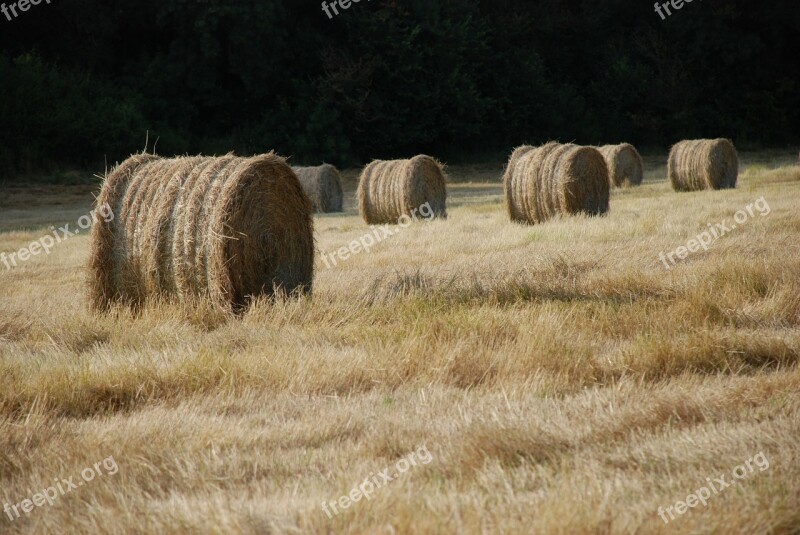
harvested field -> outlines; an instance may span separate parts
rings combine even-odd
[[[800,240],[800,170],[788,153],[743,154],[738,188],[687,195],[671,190],[663,157],[646,157],[643,185],[610,192],[613,209],[603,218],[578,215],[530,226],[509,224],[500,181],[503,163],[480,169],[450,168],[448,219],[410,226],[373,248],[317,275],[312,300],[258,300],[239,316],[178,301],[153,304],[137,314],[122,309],[98,316],[89,313],[85,285],[92,241],[83,232],[11,269],[0,268],[0,504],[14,506],[60,479],[82,480],[80,472],[100,462],[101,476],[13,521],[2,511],[0,532],[12,534],[67,533],[511,533],[794,533],[798,524],[800,435]],[[92,190],[70,192],[70,204],[28,207],[29,196],[16,192],[1,199],[0,251],[9,254],[29,245],[54,226],[74,221],[92,207]],[[335,251],[366,233],[354,199],[357,171],[344,171],[345,211],[341,216],[315,218],[318,251]],[[761,196],[770,207],[666,271],[659,258],[713,224],[725,224]],[[674,506],[712,479],[731,475],[748,460],[754,470],[680,516]],[[385,469],[397,477],[335,514],[330,505]],[[398,473],[398,463],[424,446],[431,457]],[[675,518],[666,525],[658,511],[671,507]],[[101,462],[111,456],[119,469],[112,474]]]

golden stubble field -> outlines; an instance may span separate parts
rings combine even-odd
[[[0,533],[567,533],[800,533],[800,169],[776,154],[744,154],[737,190],[674,194],[665,181],[664,157],[648,160],[644,186],[614,192],[607,217],[562,219],[531,227],[509,224],[502,202],[501,165],[450,168],[449,220],[414,224],[371,249],[328,268],[318,259],[313,299],[257,304],[241,317],[227,317],[205,307],[155,304],[136,317],[124,311],[96,317],[87,313],[85,285],[89,241],[84,232],[9,271],[0,263],[0,507]],[[13,253],[58,226],[75,222],[92,207],[90,188],[5,188],[0,198],[0,252]],[[327,254],[370,232],[354,211],[355,172],[347,172],[346,214],[316,217],[318,250]],[[735,213],[762,198],[768,207],[667,271],[660,258],[713,225],[733,222]],[[705,506],[689,497],[712,484]],[[354,491],[367,480],[373,483],[369,499]],[[50,506],[45,497],[50,486],[57,495]]]

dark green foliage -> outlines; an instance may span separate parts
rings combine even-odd
[[[63,70],[44,64],[37,56],[25,55],[12,60],[0,54],[0,170],[0,174],[7,175],[15,171],[28,172],[58,165],[76,165],[97,164],[103,161],[104,155],[124,155],[144,146],[147,124],[140,111],[139,99],[112,83],[96,79],[92,76]]]
[[[799,142],[800,76],[794,39],[800,31],[800,10],[787,0],[760,5],[740,0],[689,3],[662,22],[651,4],[618,0],[363,0],[329,21],[318,1],[276,0],[157,0],[71,0],[33,8],[11,23],[0,17],[0,175],[8,176],[60,166],[90,166],[96,169],[143,148],[146,136],[164,154],[280,151],[298,161],[344,165],[423,152],[446,156],[508,151],[512,146],[556,139],[589,144],[627,141],[646,146],[666,146],[683,137],[730,137],[741,147]]]

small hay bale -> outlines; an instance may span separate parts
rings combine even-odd
[[[430,156],[420,155],[408,160],[381,161],[377,159],[366,166],[361,175],[357,193],[360,214],[367,224],[396,224],[402,216],[413,217],[420,207],[428,203],[435,217],[446,218],[446,177],[442,164]]]
[[[310,292],[312,288],[314,251],[312,207],[295,174],[282,158],[271,153],[250,158],[224,157],[185,157],[169,159],[143,154],[133,156],[114,169],[104,182],[97,200],[97,206],[108,205],[114,214],[110,221],[99,219],[92,229],[89,290],[93,310],[104,311],[116,304],[138,307],[148,300],[173,299],[190,301],[196,298],[207,299],[223,310],[240,311],[256,296]]]
[[[310,200],[315,212],[327,213],[336,212],[341,212],[343,207],[343,197],[340,174],[335,166],[328,164],[314,167],[292,167],[297,175],[303,188]]]
[[[515,149],[510,158],[503,178],[507,209],[510,219],[515,222],[530,224],[540,223],[560,214],[564,215],[582,213],[597,215],[607,213],[609,206],[609,187],[608,169],[604,159],[596,149],[568,144],[549,143],[540,147],[523,146]]]
[[[627,143],[616,145],[607,145],[597,148],[604,158],[608,166],[610,183],[611,187],[637,186],[642,183],[644,171],[642,158],[634,146]]]
[[[668,162],[668,173],[669,179],[675,191],[696,191],[710,189],[722,189],[735,188],[738,176],[738,154],[732,142],[727,139],[701,140],[685,140],[674,145],[670,152]]]

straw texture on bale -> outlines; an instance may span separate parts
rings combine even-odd
[[[709,189],[722,189],[735,188],[738,176],[738,154],[732,142],[727,139],[720,139],[710,140],[685,140],[674,145],[670,152],[668,162],[668,177],[675,191],[695,191]]]
[[[136,307],[151,299],[209,299],[219,308],[236,311],[247,305],[253,296],[281,293],[309,293],[312,287],[314,251],[312,207],[295,174],[282,158],[271,153],[250,158],[224,157],[187,157],[166,159],[144,154],[135,155],[121,164],[106,177],[97,200],[98,206],[109,205],[114,213],[109,222],[99,218],[92,230],[90,273],[90,303],[95,310],[106,310],[117,303]]]
[[[303,188],[310,200],[315,212],[327,213],[334,212],[342,212],[343,196],[340,175],[339,171],[333,165],[325,164],[317,167],[292,167],[297,175]]]
[[[609,187],[608,169],[604,159],[596,149],[568,144],[549,143],[539,147],[524,146],[516,148],[510,158],[503,179],[507,210],[511,221],[530,224],[540,223],[560,214],[564,215],[582,213],[597,215],[607,213],[609,206]]]
[[[419,155],[407,160],[382,161],[377,159],[366,166],[361,175],[357,194],[360,214],[367,224],[396,224],[403,216],[412,217],[414,210],[418,213],[421,206],[428,203],[436,217],[446,218],[446,177],[442,165],[431,156]]]
[[[633,186],[642,184],[644,170],[642,158],[634,146],[627,143],[616,145],[607,145],[597,148],[604,158],[609,169],[610,186],[614,187]]]

